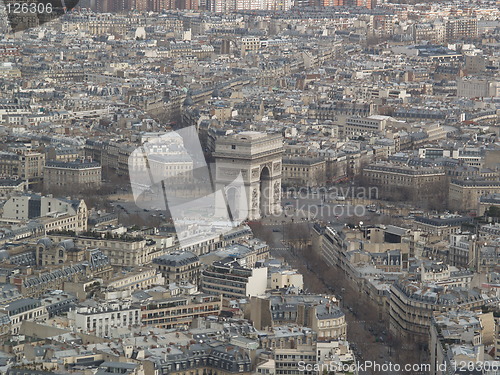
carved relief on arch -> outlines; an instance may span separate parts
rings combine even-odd
[[[253,189],[252,194],[252,206],[253,208],[257,208],[258,206],[258,189]]]
[[[275,181],[274,184],[274,202],[279,202],[280,198],[281,190],[281,185],[280,181]]]
[[[270,175],[272,175],[273,172],[272,165],[271,163],[266,163],[261,165],[260,173],[262,173],[262,170],[267,167]]]

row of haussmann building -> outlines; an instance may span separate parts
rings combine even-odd
[[[493,283],[485,284],[495,273],[481,274],[465,268],[459,268],[444,262],[430,259],[415,253],[415,248],[425,242],[424,236],[420,238],[421,232],[393,226],[383,226],[368,228],[360,226],[355,228],[343,227],[337,228],[315,224],[313,234],[313,248],[335,272],[341,272],[343,277],[358,294],[360,302],[376,310],[379,321],[387,321],[392,336],[429,345],[430,330],[434,315],[438,313],[444,314],[454,311],[472,311],[494,309],[498,306],[500,299],[496,288],[492,287]]]

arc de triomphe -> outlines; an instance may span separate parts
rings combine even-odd
[[[246,208],[237,206],[242,204],[238,196],[242,193],[235,189],[231,189],[230,184],[237,178],[240,172],[243,179],[248,208],[248,220],[254,220],[269,214],[279,212],[281,200],[281,183],[283,140],[281,134],[269,134],[258,132],[249,131],[218,138],[216,142],[214,155],[216,162],[216,190],[220,189],[225,192],[228,202],[240,202],[233,205],[233,211]]]

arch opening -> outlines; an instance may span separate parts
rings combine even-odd
[[[267,216],[270,212],[270,194],[272,193],[271,188],[271,178],[269,169],[266,165],[261,171],[260,178],[260,205],[259,203],[260,213],[261,217]]]

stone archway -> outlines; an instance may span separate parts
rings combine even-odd
[[[232,183],[241,173],[244,183],[248,216],[248,220],[254,220],[279,211],[281,196],[281,172],[283,145],[282,136],[278,134],[268,134],[256,132],[244,132],[217,139],[214,155],[216,162],[216,188],[226,192],[226,187]],[[226,194],[229,203],[233,199]]]
[[[272,191],[271,178],[271,174],[268,167],[264,166],[261,170],[259,181],[259,191],[260,197],[259,204],[260,216],[264,217],[270,214],[270,202],[272,202]]]
[[[242,215],[246,215],[246,207],[242,207],[241,197],[242,193],[237,187],[233,186],[225,187],[225,193],[226,197],[227,207],[229,210],[231,220],[239,220]]]

